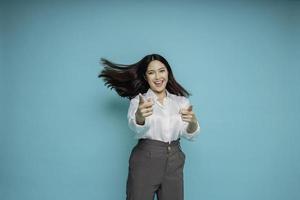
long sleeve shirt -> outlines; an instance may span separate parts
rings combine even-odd
[[[154,104],[152,105],[153,111],[152,115],[145,117],[145,123],[142,125],[137,124],[135,118],[135,114],[137,110],[139,103],[139,95],[130,100],[130,103],[127,116],[128,122],[128,126],[135,132],[134,138],[138,139],[143,138],[147,138],[161,141],[170,143],[173,140],[175,140],[182,136],[190,141],[194,141],[197,135],[199,135],[200,130],[200,126],[197,120],[197,129],[192,133],[188,133],[187,130],[188,122],[183,121],[179,112],[181,108],[187,108],[190,104],[189,99],[183,96],[179,96],[169,93],[166,89],[166,99],[165,97],[162,105],[158,100],[158,98],[154,92],[149,88],[147,92],[142,95],[145,100],[151,98]]]

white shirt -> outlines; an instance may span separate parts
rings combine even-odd
[[[197,120],[198,127],[195,132],[189,134],[186,130],[189,123],[183,121],[179,112],[181,108],[187,108],[190,104],[189,99],[183,96],[179,96],[169,93],[166,89],[166,98],[164,98],[162,105],[158,100],[158,98],[154,92],[149,88],[147,92],[142,95],[145,100],[152,97],[153,103],[153,114],[147,117],[146,116],[144,125],[140,125],[136,123],[135,116],[139,103],[139,95],[135,96],[132,100],[131,98],[127,116],[128,120],[128,125],[135,133],[134,138],[138,139],[143,138],[147,138],[166,142],[170,142],[177,139],[182,136],[191,141],[194,141],[196,136],[199,135],[200,130],[200,126]]]

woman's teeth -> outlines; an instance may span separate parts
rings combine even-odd
[[[163,80],[159,81],[154,82],[155,85],[159,87],[162,85],[163,81]]]

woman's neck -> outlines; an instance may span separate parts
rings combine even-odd
[[[157,97],[159,101],[163,101],[163,100],[166,96],[166,92],[164,89],[163,91],[159,93],[155,92],[154,92]]]

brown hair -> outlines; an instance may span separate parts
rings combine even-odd
[[[184,96],[188,97],[188,96],[192,95],[184,89],[175,79],[172,72],[171,68],[166,59],[160,55],[156,54],[151,54],[146,56],[136,63],[128,65],[114,63],[106,59],[101,58],[101,62],[104,67],[104,69],[99,73],[98,77],[103,79],[107,87],[111,89],[115,89],[115,90],[121,97],[125,97],[129,99],[133,98],[140,93],[142,94],[146,92],[149,88],[148,82],[144,78],[149,63],[154,60],[158,60],[163,63],[166,67],[168,71],[168,82],[165,88],[171,93],[180,96]]]

